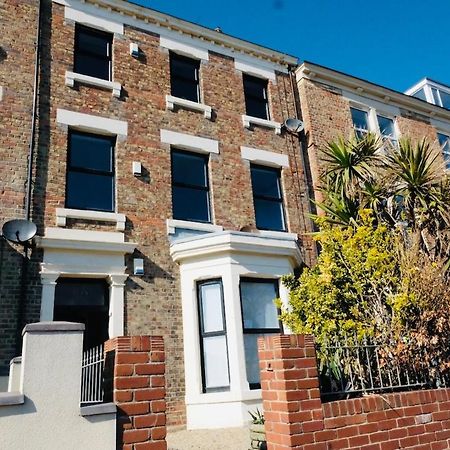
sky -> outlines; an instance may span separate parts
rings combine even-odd
[[[405,91],[425,76],[450,86],[450,0],[379,0],[375,1],[349,0],[209,0],[133,0],[133,2],[211,28],[220,27],[224,33],[293,55],[300,59],[316,63],[400,91]]]

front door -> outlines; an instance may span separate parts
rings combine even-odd
[[[84,349],[88,349],[101,344],[108,339],[109,302],[108,286],[105,279],[95,279],[59,278],[56,285],[53,321],[65,321],[76,322],[85,324],[84,344],[83,345]]]

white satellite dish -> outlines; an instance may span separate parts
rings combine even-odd
[[[37,231],[37,227],[33,222],[23,219],[16,219],[5,222],[2,227],[2,233],[5,238],[9,241],[22,244],[26,243],[34,237]]]
[[[300,120],[296,118],[289,118],[284,121],[283,125],[289,132],[294,133],[300,133],[304,128],[304,123]]]

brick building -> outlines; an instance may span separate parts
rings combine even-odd
[[[450,111],[414,98],[307,62],[298,67],[296,58],[121,0],[41,0],[40,8],[37,0],[4,0],[0,17],[0,87],[1,209],[3,220],[26,217],[28,154],[33,149],[31,219],[39,227],[28,265],[23,263],[23,248],[1,240],[0,367],[4,376],[17,347],[17,333],[25,323],[43,320],[68,320],[86,323],[85,348],[119,335],[164,335],[167,358],[167,401],[169,425],[186,424],[191,428],[240,425],[248,421],[248,411],[261,403],[256,342],[259,335],[280,332],[274,297],[287,301],[287,292],[280,283],[280,276],[314,260],[315,251],[310,238],[309,196],[317,186],[321,145],[340,134],[348,134],[367,117],[367,127],[379,133],[391,126],[396,133],[437,139],[437,131],[449,135]],[[36,131],[32,140],[35,39],[38,27],[40,44]],[[284,121],[295,116],[299,105],[305,126],[304,140],[286,130]]]

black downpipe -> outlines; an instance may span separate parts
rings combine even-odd
[[[33,165],[35,146],[36,120],[38,95],[39,69],[40,61],[41,39],[41,24],[42,4],[42,0],[38,0],[38,15],[36,31],[35,48],[34,82],[33,89],[32,113],[28,157],[27,177],[26,184],[25,209],[25,216],[26,220],[31,220],[31,209]],[[21,338],[27,290],[28,263],[30,254],[30,247],[28,243],[24,244],[24,255],[22,260],[21,275],[21,281],[20,294],[17,312],[16,347],[16,354],[20,356],[22,349],[22,340]]]

